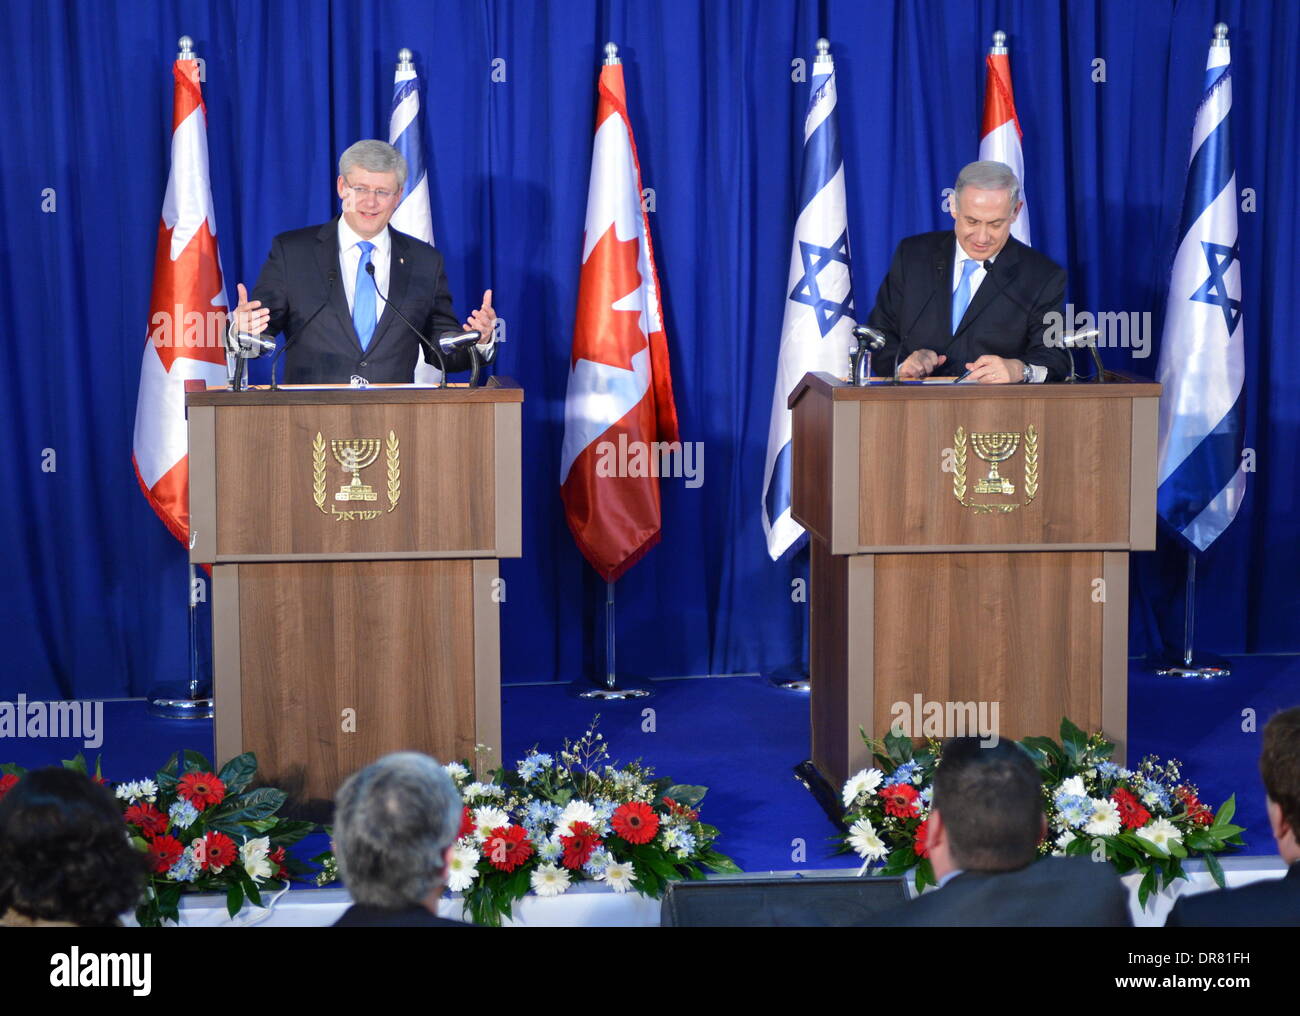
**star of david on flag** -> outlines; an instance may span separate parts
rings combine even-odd
[[[804,532],[791,517],[791,414],[786,404],[789,393],[806,372],[824,371],[840,376],[846,374],[854,312],[845,193],[845,175],[836,122],[836,84],[833,60],[827,52],[819,53],[813,66],[810,98],[804,126],[803,162],[775,383],[772,398],[761,506],[768,553],[777,561]]]
[[[1170,282],[1157,377],[1164,387],[1159,414],[1157,511],[1163,522],[1195,552],[1204,551],[1235,518],[1245,493],[1246,475],[1242,468],[1244,388],[1244,331],[1241,298],[1242,287],[1237,224],[1237,187],[1230,143],[1232,92],[1230,53],[1225,27],[1217,29],[1209,53],[1204,91],[1196,115],[1176,253]]]

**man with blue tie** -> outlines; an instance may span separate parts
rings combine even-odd
[[[285,333],[285,383],[347,383],[356,376],[372,383],[411,383],[420,354],[437,367],[439,358],[428,348],[445,334],[478,331],[482,338],[477,347],[488,361],[494,356],[493,328],[496,317],[488,289],[481,305],[462,325],[455,317],[441,253],[424,242],[387,226],[399,203],[407,175],[406,161],[395,148],[379,140],[362,140],[349,147],[340,158],[337,191],[343,205],[340,217],[324,225],[278,234],[250,298],[241,283],[231,327],[253,335]],[[448,371],[466,370],[470,365],[470,352],[464,348],[441,352]]]
[[[891,372],[901,352],[898,376],[907,379],[968,374],[966,381],[981,383],[1064,381],[1070,365],[1067,349],[1045,344],[1043,334],[1053,322],[1052,314],[1062,315],[1066,276],[1063,268],[1010,235],[1021,206],[1019,180],[1008,166],[998,162],[982,161],[969,164],[959,174],[951,201],[954,229],[911,236],[900,242],[867,323],[887,336],[886,346],[875,358],[878,371]]]

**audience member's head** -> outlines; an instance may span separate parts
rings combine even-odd
[[[146,856],[131,845],[123,817],[111,793],[83,774],[63,768],[47,768],[29,772],[0,800],[0,917],[7,923],[70,923],[86,927],[115,925],[119,916],[135,907],[141,899],[149,869]]]
[[[1268,815],[1279,853],[1289,864],[1300,860],[1300,707],[1292,707],[1273,716],[1263,730],[1263,747],[1259,763],[1262,778],[1268,798]]]
[[[927,832],[930,858],[938,879],[956,869],[991,872],[1017,870],[1033,862],[1045,827],[1041,778],[1031,758],[1013,742],[1003,740],[989,747],[979,737],[952,738],[945,743],[934,777],[931,819]]]
[[[338,793],[333,834],[336,855],[342,879],[356,903],[394,910],[422,905],[432,911],[446,875],[449,855],[460,827],[462,806],[455,784],[438,761],[426,755],[408,752],[387,755],[349,778]]]

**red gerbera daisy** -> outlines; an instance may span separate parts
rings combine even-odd
[[[1111,795],[1111,799],[1116,805],[1120,814],[1121,823],[1124,828],[1133,829],[1143,828],[1151,817],[1150,812],[1139,803],[1132,793],[1123,788],[1116,788]]]
[[[884,802],[885,813],[899,818],[909,818],[918,817],[919,811],[915,802],[919,794],[912,785],[901,783],[881,789],[878,794]]]
[[[146,802],[141,802],[128,807],[124,814],[125,821],[135,826],[148,837],[155,837],[160,836],[168,830],[168,818],[153,805]]]
[[[484,849],[491,864],[499,870],[512,872],[529,858],[533,852],[533,846],[527,838],[526,832],[521,826],[511,825],[493,829],[485,841]]]
[[[199,811],[218,804],[225,798],[225,784],[212,773],[191,772],[186,774],[180,779],[177,789],[178,794],[187,800]]]
[[[587,822],[576,821],[571,824],[571,835],[559,837],[564,850],[562,861],[563,866],[572,870],[580,869],[590,858],[596,847],[601,844],[601,839]]]
[[[237,856],[237,847],[231,838],[221,832],[209,832],[195,851],[195,857],[200,863],[202,869],[218,872],[233,863]]]
[[[914,850],[917,856],[922,858],[926,858],[930,856],[927,838],[928,838],[928,826],[930,819],[929,815],[925,820],[919,824],[915,834],[914,845]]]
[[[640,802],[630,802],[619,807],[613,814],[611,820],[613,828],[618,835],[631,844],[644,844],[653,839],[659,829],[659,817],[647,804]]]
[[[474,832],[476,828],[476,824],[469,806],[463,806],[461,825],[457,834],[457,840]]]
[[[181,843],[173,836],[160,836],[148,841],[148,852],[155,873],[166,873],[180,858],[184,849]]]
[[[6,794],[15,786],[19,779],[16,775],[10,774],[5,774],[0,777],[0,799],[3,799]]]

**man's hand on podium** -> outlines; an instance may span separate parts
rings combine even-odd
[[[494,335],[494,326],[497,316],[492,306],[492,289],[487,289],[484,294],[482,305],[471,314],[464,324],[464,330],[469,331],[478,331],[482,337],[481,346],[492,342]]]
[[[232,316],[235,332],[259,335],[268,328],[270,310],[264,307],[260,301],[249,301],[245,285],[237,283],[238,303]]]
[[[915,351],[906,358],[898,371],[898,378],[903,379],[921,379],[927,377],[946,361],[946,356],[937,354],[933,350],[921,349]]]
[[[990,354],[985,354],[964,366],[970,372],[966,381],[978,383],[1018,383],[1025,377],[1025,364],[1017,359],[1006,359]]]

